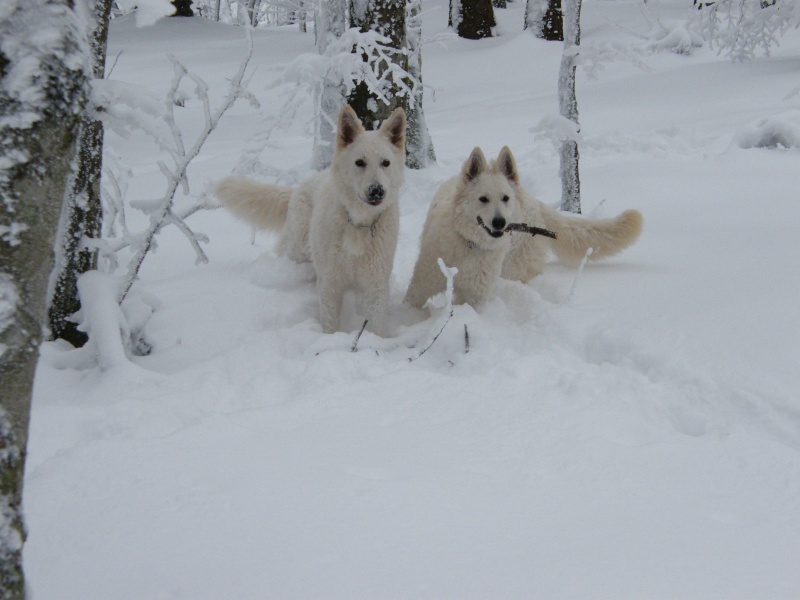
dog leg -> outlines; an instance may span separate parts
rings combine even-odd
[[[324,333],[335,333],[338,329],[339,321],[345,288],[341,280],[334,277],[319,278],[317,283],[318,289],[320,316],[320,321]]]

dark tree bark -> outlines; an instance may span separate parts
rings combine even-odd
[[[190,17],[194,16],[191,5],[193,0],[172,0],[172,3],[175,8],[175,13],[171,16],[182,17]]]
[[[84,346],[88,338],[70,318],[80,307],[76,278],[81,274],[97,267],[97,251],[85,247],[83,243],[87,238],[100,238],[102,223],[102,209],[100,191],[103,145],[103,124],[87,115],[82,115],[77,165],[63,208],[59,236],[56,244],[58,260],[54,272],[54,288],[49,292],[50,303],[48,312],[51,336],[64,339],[76,347]],[[89,32],[92,55],[92,76],[100,80],[104,75],[109,18],[112,0],[95,0],[93,9],[94,15],[93,30]]]
[[[12,10],[0,11],[0,127],[0,316],[0,533],[0,600],[21,600],[26,596],[22,565],[22,550],[25,534],[21,505],[23,477],[34,372],[46,316],[46,292],[53,265],[53,244],[78,142],[80,122],[88,91],[88,77],[83,68],[88,58],[84,54],[85,36],[71,0],[21,1]],[[46,29],[50,35],[46,47],[27,43],[37,32]],[[19,42],[6,44],[6,39]]]
[[[358,27],[363,31],[373,30],[389,38],[392,48],[401,49],[406,46],[406,0],[373,0],[365,3],[352,3],[350,10],[350,22],[352,27]],[[364,82],[358,84],[348,98],[348,102],[361,120],[365,128],[369,130],[374,129],[398,107],[408,110],[408,98],[404,95],[394,94],[390,96],[388,104],[385,104],[372,94]],[[408,57],[398,53],[394,59],[404,70],[408,71]]]
[[[562,4],[561,0],[527,0],[524,25],[525,29],[529,29],[538,37],[550,41],[564,41],[564,28],[563,21]]]
[[[492,0],[451,0],[450,9],[449,25],[454,28],[460,37],[468,39],[480,39],[492,36],[492,28],[496,26],[492,4]]]

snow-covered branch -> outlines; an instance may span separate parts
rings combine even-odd
[[[442,315],[441,324],[437,332],[426,347],[421,350],[416,356],[409,358],[409,363],[418,359],[427,352],[438,339],[453,315],[454,283],[454,278],[458,271],[457,267],[448,267],[440,257],[437,262],[442,273],[446,279],[446,285],[445,298],[446,302],[444,311]]]
[[[725,54],[733,61],[738,62],[753,59],[759,47],[766,56],[770,55],[771,48],[779,44],[780,37],[788,30],[800,26],[800,0],[719,0],[712,3],[706,3],[697,11],[696,24],[709,44],[721,54]]]
[[[171,54],[169,58],[173,65],[173,78],[164,100],[158,102],[153,95],[115,82],[109,85],[99,85],[96,99],[105,100],[98,113],[112,128],[124,135],[133,130],[141,131],[150,137],[169,157],[170,164],[159,160],[157,164],[166,181],[164,194],[158,198],[131,202],[130,206],[147,214],[151,223],[145,231],[132,234],[127,228],[124,209],[124,193],[117,176],[111,175],[105,188],[107,202],[113,219],[119,219],[122,233],[119,238],[101,240],[101,250],[107,258],[124,248],[132,248],[133,256],[128,265],[126,283],[120,294],[119,301],[124,300],[137,277],[143,260],[154,245],[155,236],[166,226],[174,225],[186,236],[196,253],[198,263],[208,261],[200,245],[208,241],[204,235],[196,233],[186,224],[185,219],[198,210],[211,207],[203,197],[199,202],[182,211],[175,210],[174,202],[179,186],[185,195],[190,193],[187,169],[192,160],[196,157],[221,118],[237,99],[245,98],[257,106],[257,102],[243,83],[247,66],[252,55],[251,29],[247,28],[247,51],[230,83],[226,96],[216,108],[211,107],[208,84]],[[194,95],[202,104],[204,125],[191,144],[185,142],[184,135],[175,118],[175,107],[182,104],[181,84],[187,79],[194,83]],[[113,225],[106,225],[106,233],[114,234]],[[164,135],[162,123],[167,125],[168,135]],[[118,102],[109,103],[112,98]]]

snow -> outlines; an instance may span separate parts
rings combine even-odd
[[[553,263],[528,286],[504,281],[484,307],[456,306],[442,334],[423,356],[410,362],[440,329],[447,306],[441,295],[423,312],[402,305],[429,201],[439,184],[456,172],[476,144],[489,156],[508,144],[527,188],[552,205],[559,198],[558,155],[550,138],[531,130],[557,111],[556,83],[562,45],[543,42],[522,31],[524,1],[496,11],[500,37],[468,42],[446,32],[447,1],[431,0],[424,11],[424,68],[426,116],[439,164],[407,175],[401,202],[401,231],[391,290],[393,338],[381,339],[366,331],[350,352],[363,319],[353,301],[346,306],[347,332],[321,334],[312,271],[275,256],[273,235],[256,235],[221,210],[197,213],[187,222],[209,236],[209,265],[194,267],[194,252],[176,228],[163,230],[122,310],[143,329],[152,354],[89,368],[61,343],[45,344],[36,379],[25,486],[27,578],[35,600],[339,598],[797,598],[800,594],[800,371],[800,323],[796,317],[800,274],[797,145],[741,144],[752,129],[795,135],[800,33],[792,29],[769,57],[734,65],[705,46],[688,54],[648,52],[642,42],[654,25],[634,1],[583,1],[582,44],[625,49],[634,59],[606,64],[594,80],[578,69],[577,91],[581,122],[581,183],[584,211],[602,217],[636,207],[646,218],[641,240],[619,257],[586,266],[573,293],[577,269]],[[196,19],[165,19],[143,30],[131,18],[112,23],[109,57],[122,51],[108,91],[129,99],[138,85],[163,98],[173,75],[169,52],[207,79],[213,104],[221,99],[244,47],[241,29]],[[260,115],[244,101],[234,104],[187,173],[195,193],[230,173],[282,104],[280,67],[314,48],[314,34],[281,28],[256,30],[251,89],[263,107]],[[305,102],[289,126],[273,132],[260,157],[276,172],[309,174],[311,105]],[[145,135],[106,138],[132,175],[129,201],[162,196],[159,151]],[[190,132],[203,126],[203,105],[190,97],[175,119]],[[659,5],[664,23],[686,22],[692,9],[672,0]],[[98,295],[111,282],[96,280]]]

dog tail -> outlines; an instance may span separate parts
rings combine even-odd
[[[590,259],[595,260],[615,255],[631,245],[639,238],[643,225],[643,217],[638,210],[627,210],[616,217],[608,219],[589,219],[567,215],[541,203],[543,219],[547,228],[556,232],[558,238],[553,240],[551,246],[558,258],[565,262],[572,263],[580,262],[586,254],[589,248],[593,248]]]
[[[286,221],[289,203],[292,193],[291,188],[260,183],[244,177],[227,177],[218,183],[214,190],[215,195],[221,200],[222,204],[238,217],[259,228],[273,230],[280,229]]]

